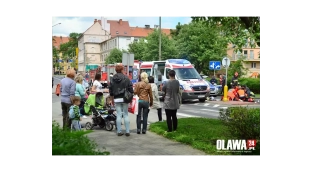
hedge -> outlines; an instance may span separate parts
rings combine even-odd
[[[76,131],[72,132],[69,130],[63,130],[60,126],[56,121],[52,121],[52,155],[109,155],[110,153],[104,150],[101,150],[101,151],[97,149],[97,144],[93,141],[88,138],[85,134],[89,133],[91,131]]]
[[[260,78],[239,78],[239,81],[240,85],[246,85],[252,92],[256,94],[260,94]],[[227,80],[227,84],[229,88],[230,88],[232,77],[229,77]],[[220,85],[220,83],[219,78],[215,78],[217,79],[217,84]],[[210,77],[209,80],[211,79]]]
[[[257,140],[255,152],[252,154],[259,154],[260,156],[260,108],[235,107],[230,107],[227,109],[220,109],[220,113],[219,118],[224,124],[224,125],[228,127],[229,133],[236,137],[238,138],[236,139],[255,139]]]

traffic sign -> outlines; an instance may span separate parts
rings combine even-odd
[[[221,62],[219,61],[210,61],[209,64],[209,69],[212,70],[220,70],[221,68]]]
[[[228,68],[230,65],[230,59],[228,57],[224,57],[222,61],[222,63],[223,67]]]
[[[134,70],[133,72],[133,76],[136,77],[137,75],[137,70]]]

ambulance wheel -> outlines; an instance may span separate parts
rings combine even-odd
[[[200,102],[205,102],[207,100],[205,99],[199,99]]]
[[[87,122],[85,125],[86,130],[90,130],[94,127],[93,126],[91,122]]]

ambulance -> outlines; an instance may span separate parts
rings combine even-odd
[[[209,84],[205,81],[203,79],[194,67],[188,60],[182,59],[167,59],[169,60],[161,61],[155,61],[154,60],[152,69],[151,74],[155,79],[155,83],[161,88],[168,81],[169,77],[168,73],[170,70],[174,70],[176,74],[176,78],[179,82],[180,83],[180,87],[183,91],[182,96],[182,100],[184,101],[186,100],[197,99],[201,102],[205,102],[205,101],[210,94]],[[163,92],[162,92],[158,94],[163,94]]]
[[[150,76],[153,64],[153,62],[142,62],[140,65],[139,71],[140,69],[140,74],[143,72],[145,72]]]

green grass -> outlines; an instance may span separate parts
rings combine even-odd
[[[52,124],[52,155],[109,155],[110,153],[104,150],[97,150],[97,144],[93,141],[88,138],[85,134],[92,132],[93,131],[77,131],[71,132],[67,130],[63,130],[59,125],[57,122],[53,121]]]
[[[255,94],[255,98],[260,98],[260,94]]]
[[[221,152],[216,150],[216,139],[235,139],[235,137],[232,137],[229,133],[226,126],[223,125],[221,121],[217,119],[203,118],[182,118],[178,120],[178,128],[176,132],[165,132],[167,128],[166,122],[158,122],[150,124],[150,131],[154,132],[167,138],[179,142],[189,145],[196,149],[203,151],[207,154],[212,155],[234,155],[229,152]]]

